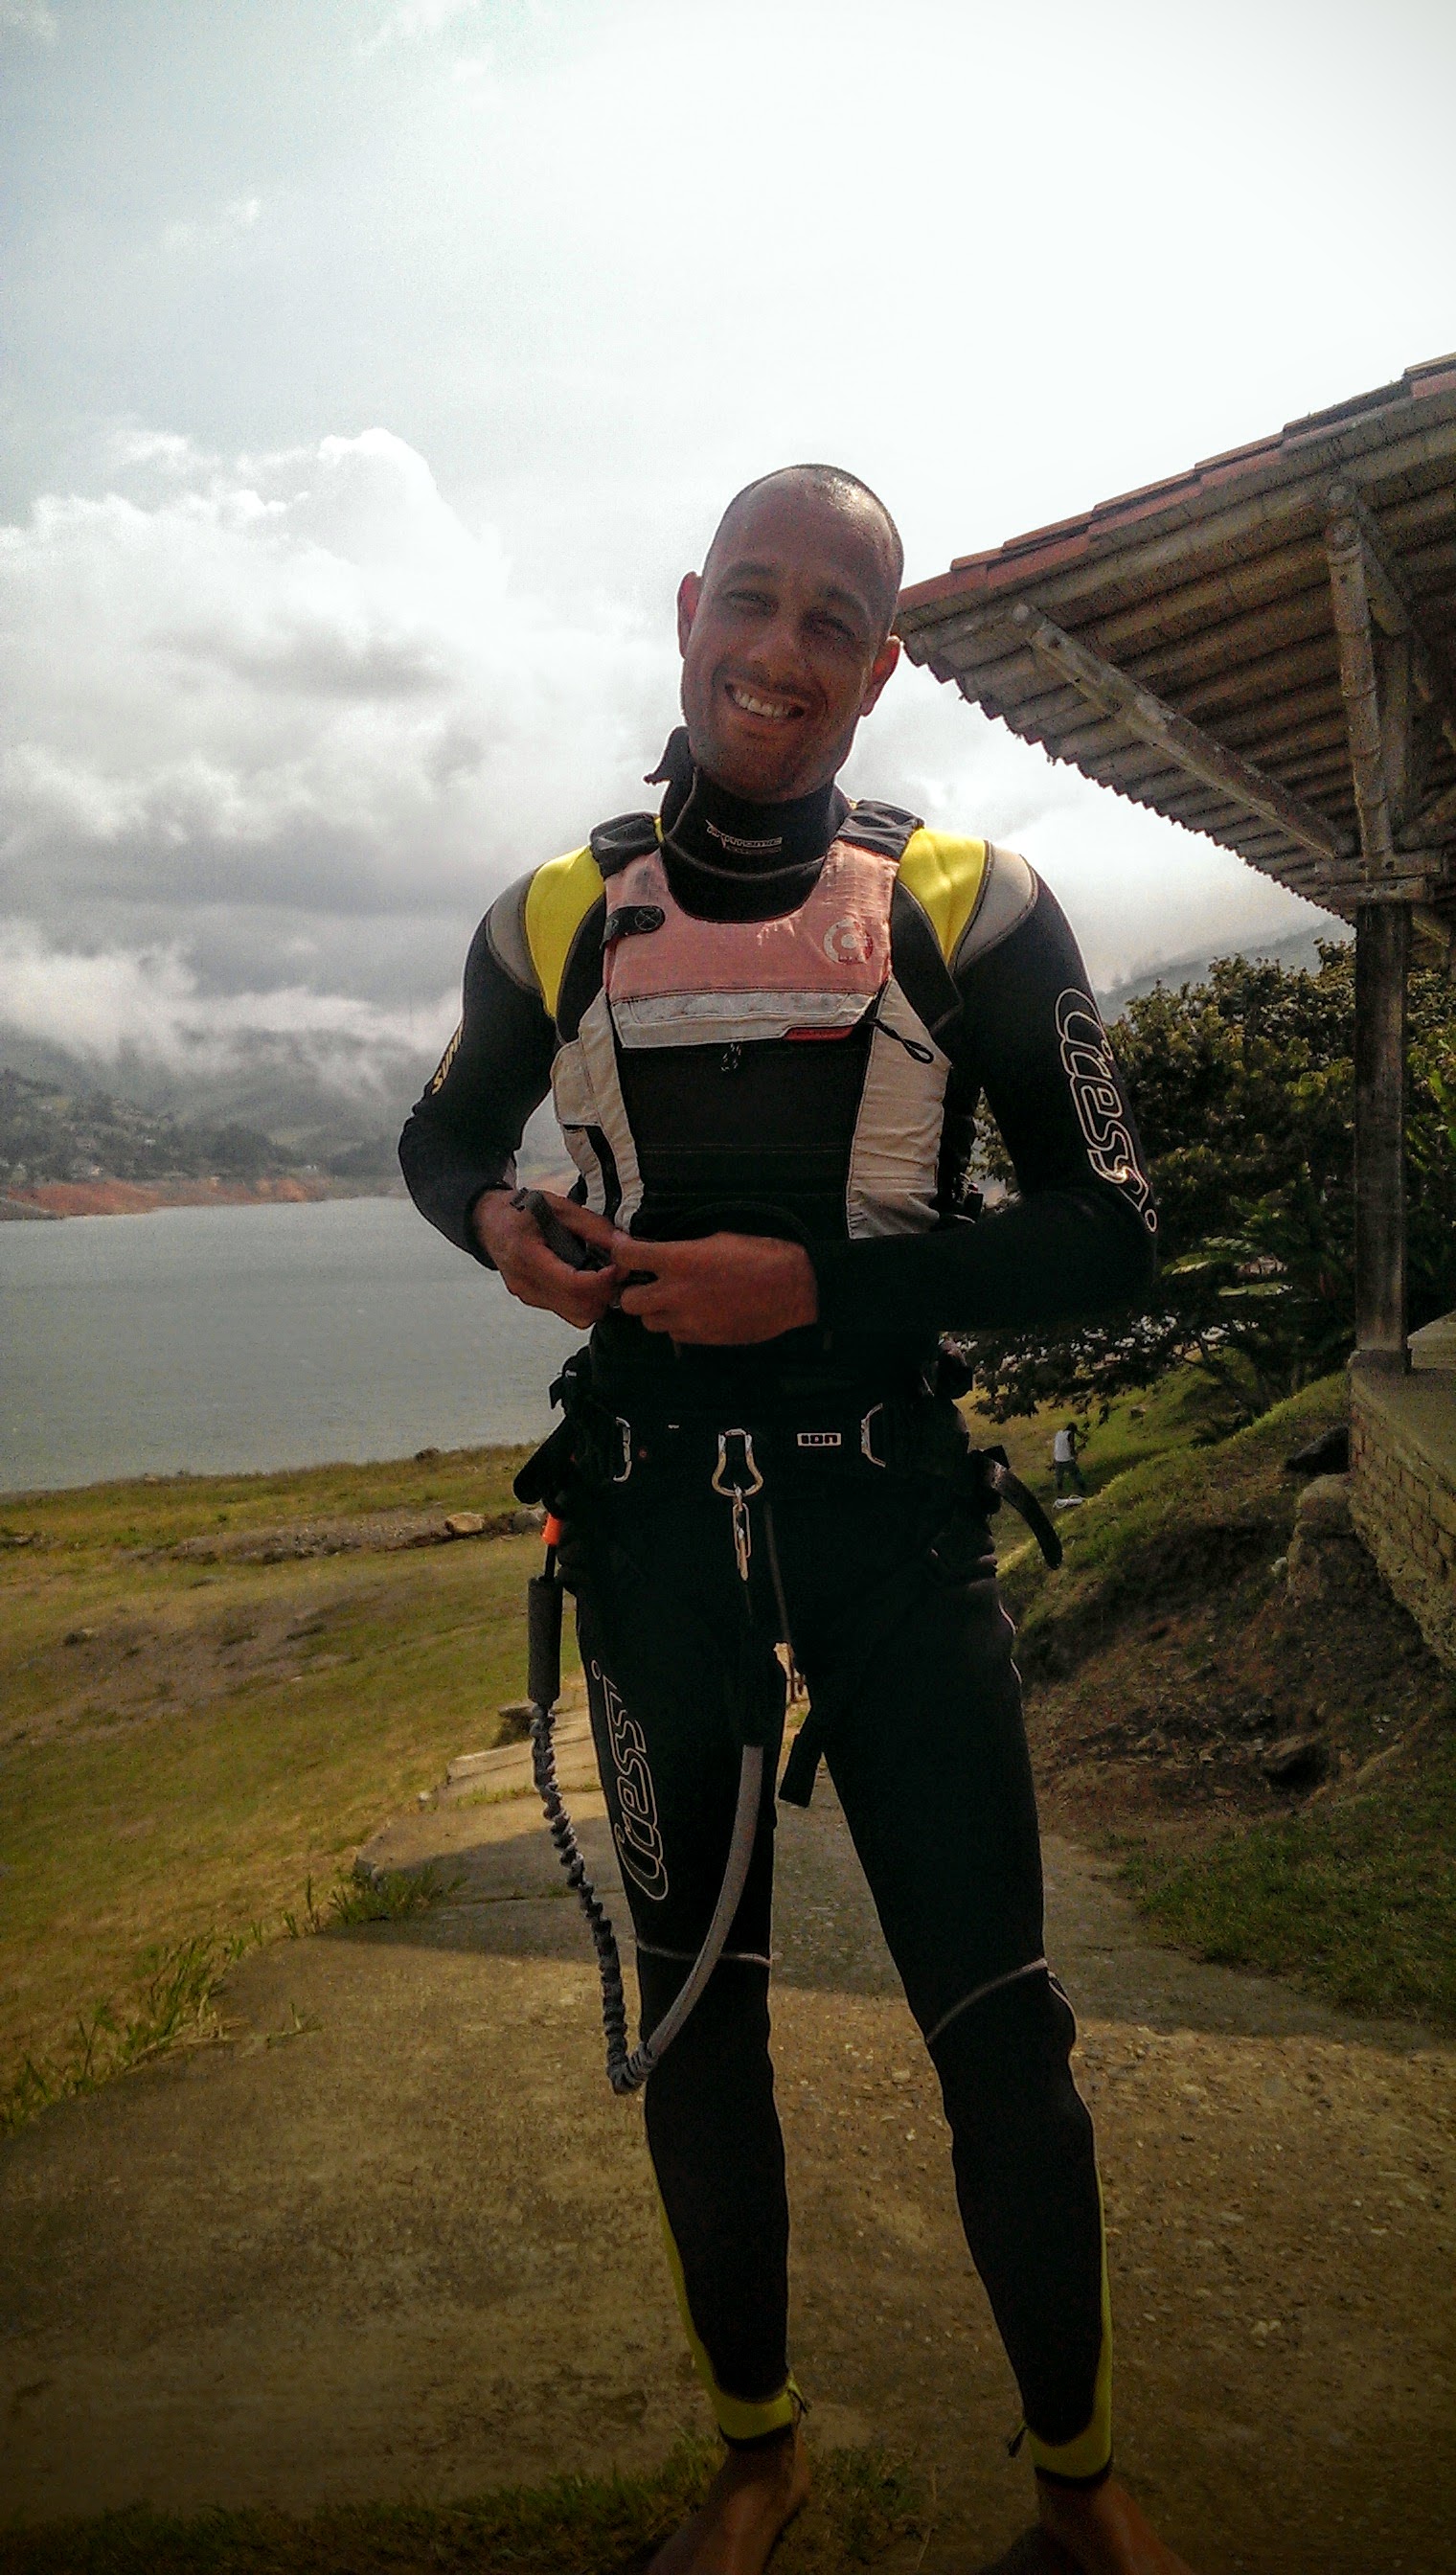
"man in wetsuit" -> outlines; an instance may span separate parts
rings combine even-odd
[[[1008,1622],[997,1600],[987,1522],[995,1501],[936,1370],[942,1332],[1049,1324],[1136,1298],[1151,1279],[1154,1215],[1133,1126],[1072,935],[1048,890],[1015,854],[929,831],[893,807],[847,802],[833,781],[895,664],[900,545],[884,507],[851,475],[794,467],[740,493],[678,599],[685,727],[668,746],[661,813],[620,818],[498,899],[470,951],[463,1022],[402,1140],[402,1166],[422,1212],[522,1297],[592,1332],[572,1389],[560,1492],[598,1755],[635,1929],[645,2031],[661,2020],[701,1946],[725,1871],[742,1741],[778,1746],[786,1642],[805,1676],[825,1758],[943,2094],[964,2228],[1022,2394],[1042,2535],[1021,2563],[1101,2575],[1180,2575],[1111,2470],[1110,2333],[1094,2140],[1068,2066],[1074,2021],[1043,1954],[1040,1852]],[[808,2485],[786,2343],[787,2201],[767,2039],[772,1796],[722,1962],[644,2096],[670,2259],[692,2349],[728,2450],[704,2510],[659,2555],[657,2575],[757,2575]],[[581,1182],[554,1210],[606,1266],[586,1274],[557,1259],[515,1192],[515,1150],[549,1087]],[[979,1221],[963,1175],[982,1096],[1013,1158],[1019,1195]]]

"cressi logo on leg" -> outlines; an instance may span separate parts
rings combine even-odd
[[[662,1901],[670,1890],[652,1776],[642,1727],[629,1711],[611,1679],[594,1662],[593,1669],[602,1686],[620,1819],[613,1831],[623,1866],[650,1900]]]

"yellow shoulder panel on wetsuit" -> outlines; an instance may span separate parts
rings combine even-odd
[[[589,845],[543,865],[535,874],[525,903],[525,925],[527,941],[547,1012],[555,1019],[561,984],[572,942],[581,924],[604,891],[603,880]]]
[[[955,837],[921,828],[909,838],[899,864],[898,877],[928,917],[936,933],[946,964],[950,964],[980,899],[986,879],[988,847],[984,840]]]

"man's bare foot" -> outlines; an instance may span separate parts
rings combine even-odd
[[[796,2424],[774,2443],[748,2449],[729,2449],[701,2509],[652,2560],[648,2575],[762,2575],[778,2537],[806,2500],[811,2479],[801,2434]]]
[[[1037,2495],[1041,2529],[1065,2552],[1081,2575],[1193,2575],[1185,2561],[1159,2539],[1128,2492],[1115,2477],[1090,2490],[1059,2486],[1037,2477]]]

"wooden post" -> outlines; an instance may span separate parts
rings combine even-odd
[[[1408,970],[1411,918],[1408,904],[1386,902],[1359,904],[1356,915],[1355,1006],[1355,1172],[1356,1359],[1364,1366],[1400,1372],[1408,1366],[1405,1196],[1404,1099]]]

